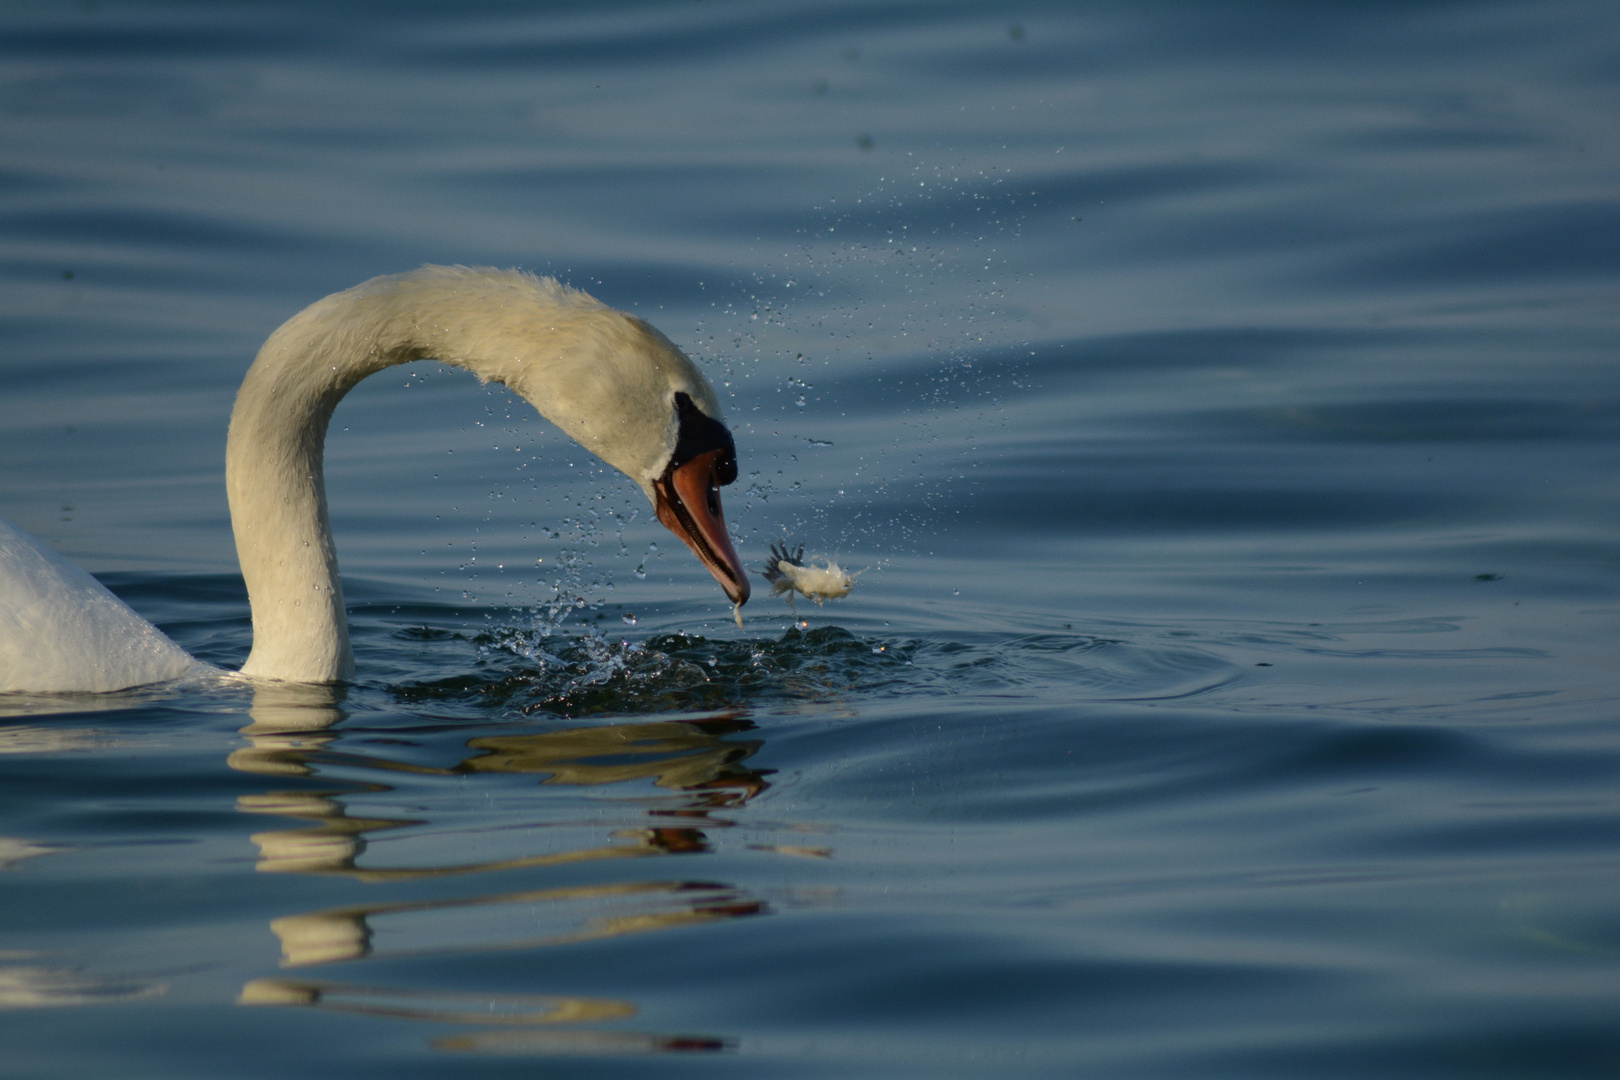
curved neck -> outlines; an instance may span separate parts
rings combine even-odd
[[[324,485],[323,454],[328,423],[340,399],[362,379],[384,368],[422,357],[408,333],[382,334],[367,343],[346,340],[340,329],[345,317],[328,299],[297,315],[267,340],[240,388],[232,414],[226,454],[226,483],[239,561],[249,596],[254,632],[252,653],[242,669],[243,674],[301,682],[330,682],[352,677],[354,665]],[[409,326],[384,326],[378,330],[409,331]]]
[[[363,378],[391,366],[429,357],[514,389],[577,442],[638,482],[648,497],[676,447],[678,423],[670,401],[684,392],[715,418],[720,411],[712,389],[682,353],[652,327],[557,282],[514,271],[427,266],[411,273],[378,278],[319,301],[292,318],[268,338],[243,382],[233,411],[227,449],[227,487],[239,557],[252,609],[254,644],[243,674],[305,683],[349,679],[354,667],[323,481],[323,450],[328,423],[340,399]]]

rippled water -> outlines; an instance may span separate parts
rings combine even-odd
[[[232,669],[251,642],[221,483],[224,433],[234,389],[263,336],[303,304],[368,277],[429,262],[516,265],[556,274],[652,321],[700,360],[722,390],[743,466],[726,508],[751,567],[784,537],[863,572],[848,600],[790,610],[758,585],[741,631],[708,574],[656,523],[636,491],[502,393],[422,363],[368,381],[336,413],[327,468],[360,673],[352,686],[302,689],[207,678],[95,697],[0,697],[0,1073],[28,1077],[636,1075],[1105,1076],[1612,1076],[1619,1069],[1620,581],[1620,304],[1620,25],[1604,3],[1351,5],[730,4],[12,5],[0,12],[0,513],[83,564],[200,658]]]

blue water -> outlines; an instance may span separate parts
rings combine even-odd
[[[711,577],[654,521],[639,492],[503,393],[427,363],[389,371],[356,390],[335,415],[326,467],[360,673],[338,689],[188,682],[91,697],[0,697],[0,1074],[22,1077],[710,1076],[1607,1077],[1620,1073],[1620,377],[1620,18],[1603,2],[1346,5],[735,3],[28,5],[0,10],[0,514],[79,561],[201,659],[234,668],[252,640],[221,482],[225,429],[235,388],[263,337],[320,295],[425,262],[516,265],[559,276],[651,321],[700,361],[722,392],[743,466],[725,508],[750,566],[783,537],[864,572],[849,599],[791,611],[758,583],[740,632]]]

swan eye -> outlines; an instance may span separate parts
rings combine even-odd
[[[678,418],[677,441],[670,459],[671,465],[678,466],[711,451],[720,451],[714,464],[718,481],[722,485],[731,484],[737,477],[737,470],[734,441],[730,433],[723,424],[703,413],[685,392],[675,392],[674,404]]]

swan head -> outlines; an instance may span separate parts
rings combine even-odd
[[[736,452],[713,387],[686,355],[652,325],[546,276],[484,267],[424,266],[414,271],[377,278],[311,306],[275,333],[260,354],[292,357],[289,381],[321,400],[327,416],[344,392],[366,375],[396,363],[428,357],[469,370],[482,381],[504,383],[585,448],[635,481],[653,504],[659,519],[697,555],[736,605],[747,601],[751,587],[727,533],[718,489],[737,478]],[[276,386],[251,395],[274,402],[282,393]]]
[[[676,444],[661,475],[653,483],[652,499],[659,520],[689,547],[720,584],[734,604],[746,603],[751,591],[748,578],[730,540],[721,505],[720,488],[734,482],[738,474],[734,442],[728,429],[719,421],[703,412],[683,390],[672,396],[677,418]]]
[[[484,356],[512,358],[470,366],[483,377],[501,381],[527,399],[542,414],[587,449],[638,483],[652,504],[660,521],[695,553],[735,605],[749,600],[749,579],[729,537],[719,491],[738,476],[735,442],[722,420],[718,397],[710,383],[679,348],[650,324],[549,279],[514,274],[506,280],[534,292],[539,305],[497,305],[504,310],[486,312]],[[502,340],[490,350],[489,331]]]

